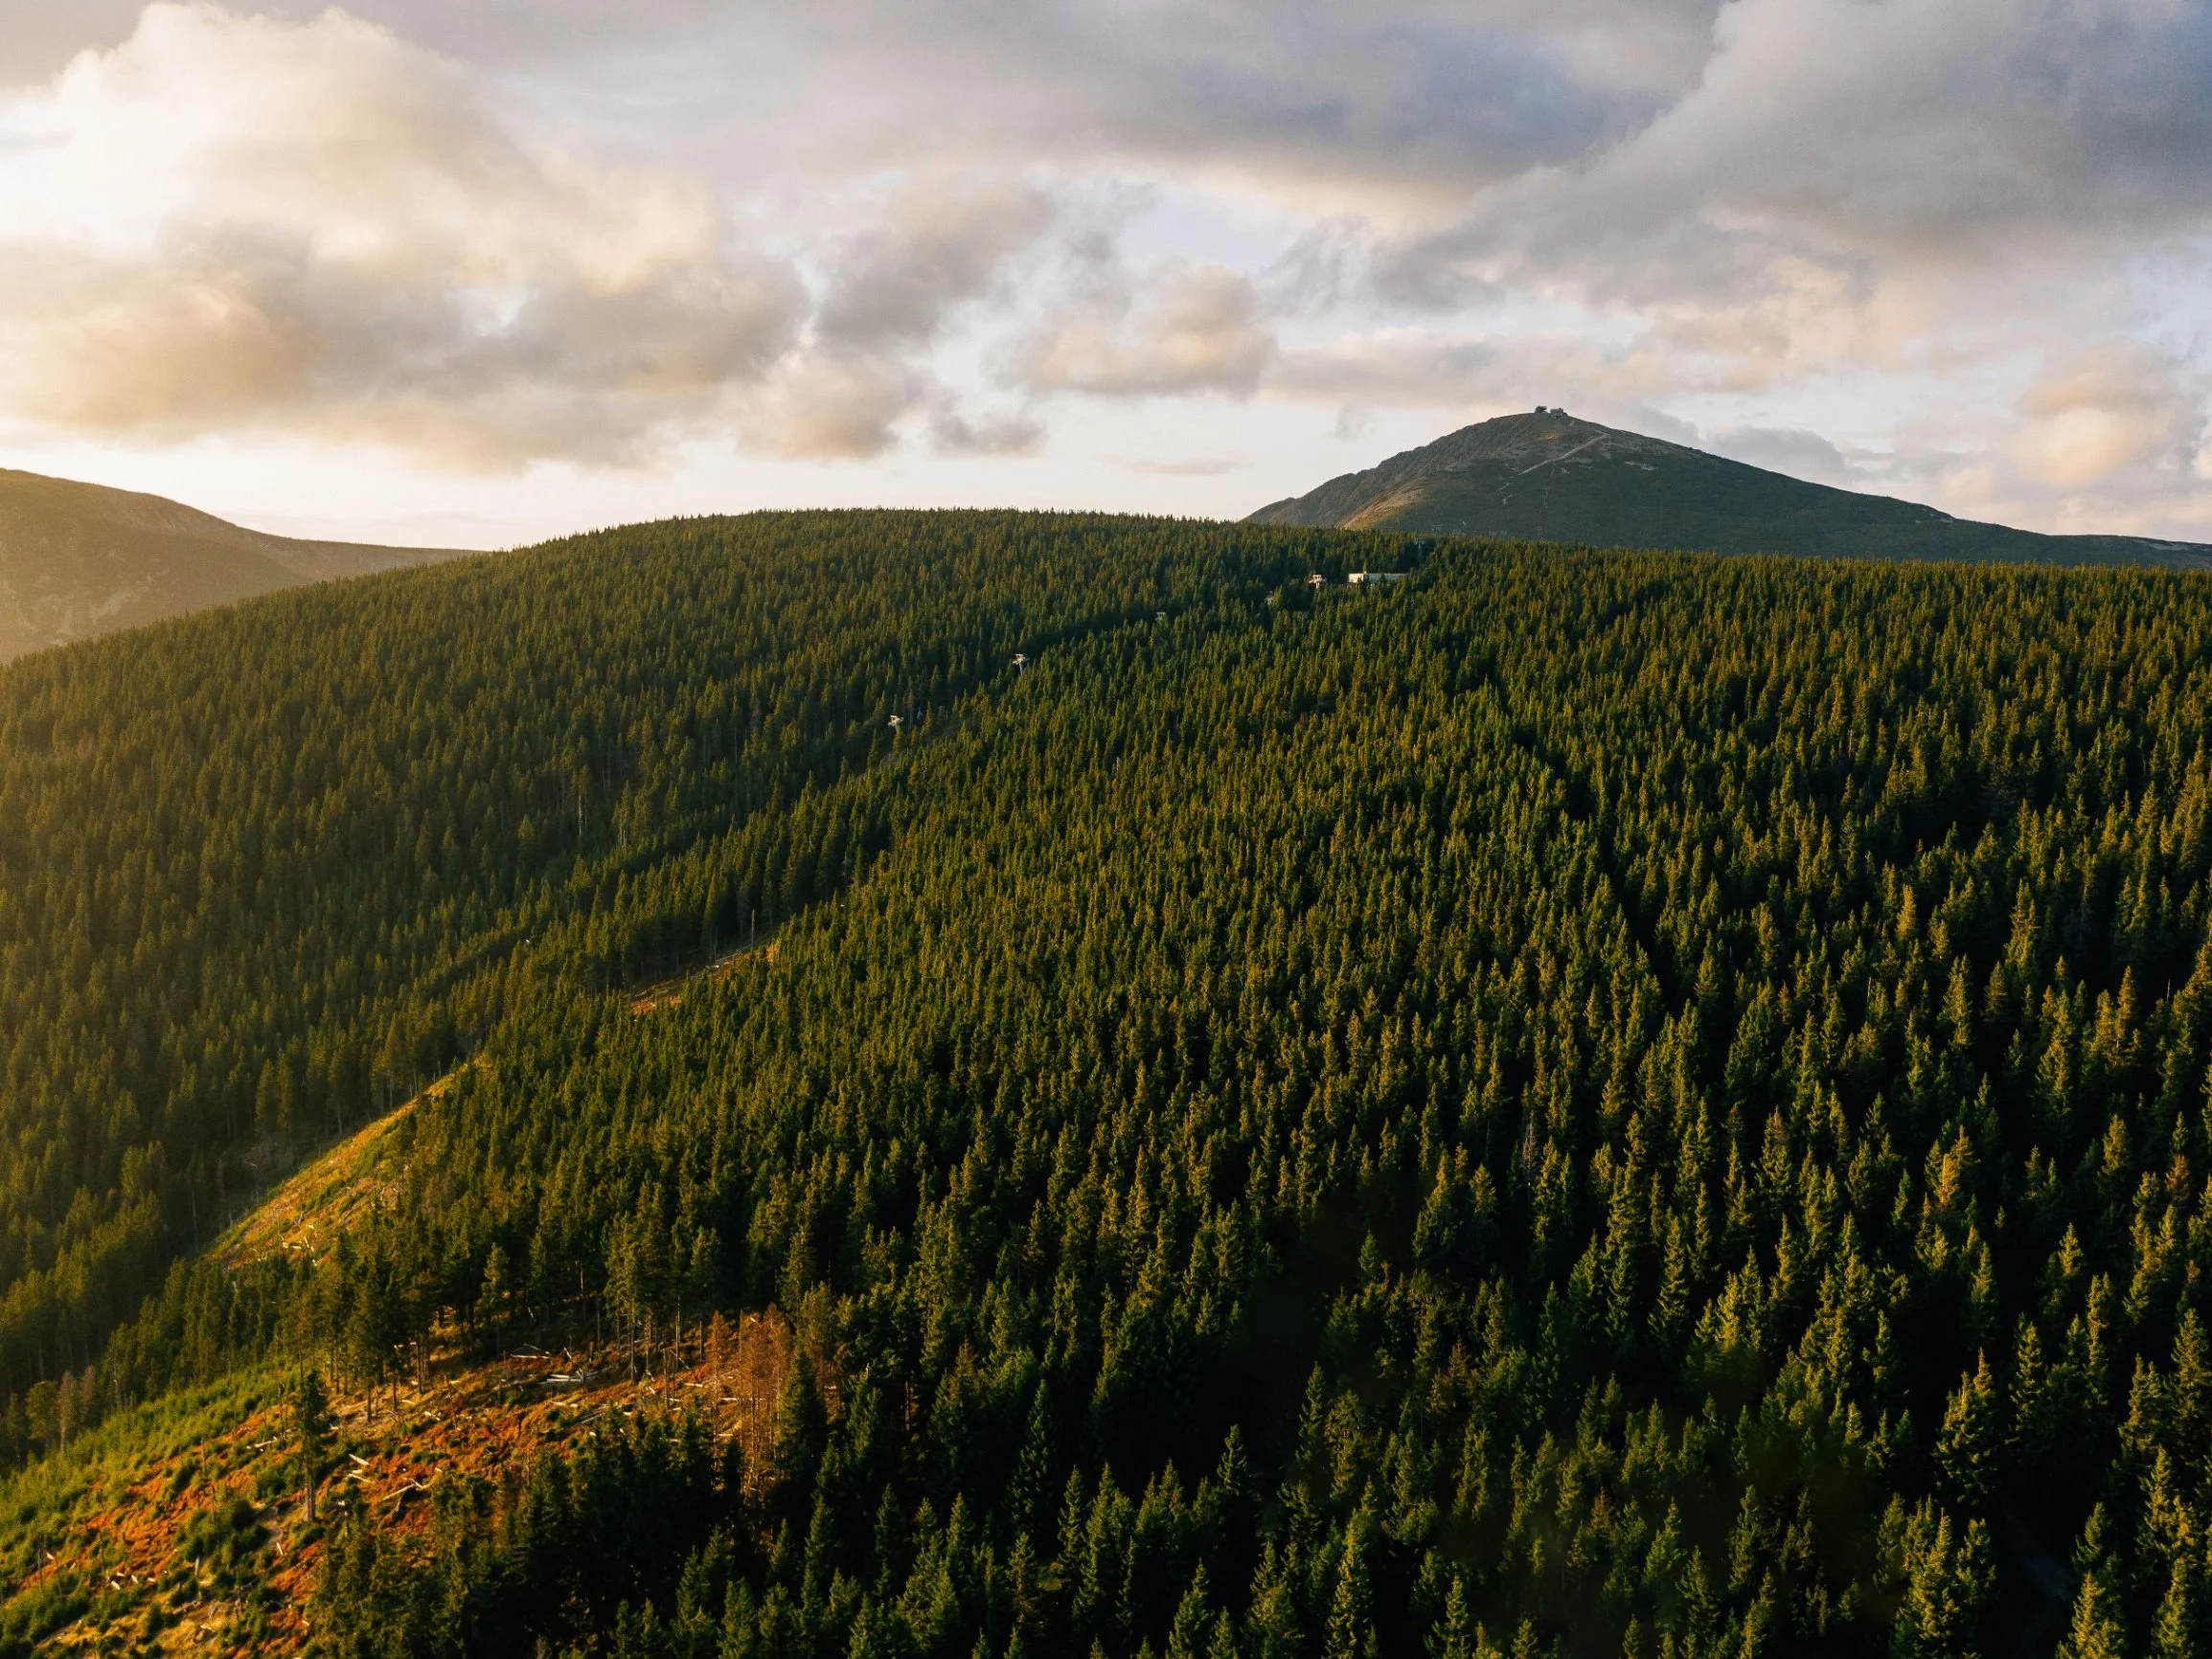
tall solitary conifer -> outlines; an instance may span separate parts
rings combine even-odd
[[[293,1394],[292,1412],[299,1470],[304,1489],[305,1518],[309,1525],[315,1524],[317,1484],[328,1462],[331,1442],[331,1405],[319,1372],[311,1367],[302,1373]]]

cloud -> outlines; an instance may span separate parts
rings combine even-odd
[[[1270,394],[1297,399],[1364,406],[1504,410],[1524,408],[1535,402],[1569,404],[1593,416],[1628,411],[1638,398],[1673,385],[1668,364],[1634,342],[1614,345],[1582,333],[1460,333],[1413,325],[1341,335],[1325,344],[1286,351],[1266,381]],[[1636,409],[1651,431],[1653,411]]]
[[[921,346],[934,339],[954,307],[986,297],[1009,259],[1032,246],[1054,225],[1059,210],[1048,194],[1033,184],[955,176],[909,183],[886,201],[873,225],[829,250],[832,277],[815,324],[822,336],[858,346]]]
[[[1846,239],[1903,250],[1987,251],[1989,237],[2012,231],[2158,227],[2178,206],[2200,216],[2212,206],[2212,184],[2201,163],[2212,134],[2212,14],[2179,0],[1893,0],[1873,9],[1850,0],[1740,0],[1718,14],[1715,55],[1697,91],[1632,145],[1628,177],[1660,185],[1679,180],[1722,202],[1793,218]]]
[[[1200,457],[1179,460],[1122,459],[1117,464],[1130,470],[1157,475],[1182,477],[1215,477],[1240,470],[1247,466],[1247,462],[1232,459]]]
[[[2064,489],[2097,483],[2125,468],[2162,460],[2177,471],[2187,466],[2205,427],[2203,403],[2184,386],[2168,362],[2141,345],[2104,344],[2046,366],[2019,401],[2026,422],[2011,439],[2011,456],[2033,481]]]
[[[924,176],[869,203],[873,217],[861,232],[827,237],[818,255],[824,290],[808,341],[779,365],[769,383],[741,403],[740,427],[754,449],[789,458],[867,458],[893,446],[905,417],[924,409],[932,446],[941,453],[1012,455],[1031,452],[1042,442],[1042,426],[1029,412],[983,417],[964,415],[928,367],[929,351],[960,310],[992,294],[1011,261],[1033,249],[1056,225],[1060,208],[1035,185],[992,177]]]
[[[1250,395],[1277,354],[1275,337],[1262,318],[1258,294],[1249,279],[1223,266],[1170,261],[1135,280],[1117,273],[1029,346],[1017,369],[1022,379],[1035,389],[1112,397],[1147,397],[1205,392]]]
[[[1696,72],[1709,0],[1578,0],[1549,7],[1533,0],[1392,0],[1353,8],[1312,0],[1221,0],[1101,5],[1092,0],[817,0],[805,7],[734,6],[725,34],[734,55],[773,40],[779,74],[725,119],[730,131],[771,144],[794,165],[839,170],[909,164],[921,143],[941,159],[999,162],[1012,153],[1053,166],[1126,165],[1210,170],[1297,199],[1373,211],[1383,194],[1428,202],[1540,162],[1572,157],[1640,125]]]
[[[1806,429],[1737,426],[1685,439],[1714,453],[1747,464],[1816,482],[1839,485],[1847,483],[1851,469],[1842,452],[1827,438]]]
[[[949,457],[1037,453],[1060,406],[1081,398],[1095,467],[1152,451],[1152,401],[1250,397],[1324,406],[1343,443],[1392,410],[1432,411],[1438,424],[1546,402],[1830,481],[1847,477],[2037,522],[2202,522],[2208,460],[2202,252],[2212,228],[2212,9],[2183,0],[1102,0],[496,1],[256,1],[254,17],[201,5],[0,0],[0,79],[53,78],[0,101],[0,410],[49,430],[160,439],[259,431],[401,445],[448,465],[512,469],[536,457],[648,462],[704,433],[770,456],[872,456],[902,443]]]
[[[1030,410],[976,415],[968,414],[947,398],[932,411],[929,429],[933,447],[941,454],[969,456],[1018,456],[1034,454],[1041,447],[1046,434],[1042,421]]]
[[[1533,167],[1476,193],[1453,224],[1394,239],[1376,252],[1377,291],[1404,305],[1452,307],[1501,289],[1543,294],[1637,314],[1685,351],[1731,355],[1745,382],[1840,362],[1895,363],[1902,352],[1969,316],[2024,318],[2023,299],[2083,286],[2082,265],[2107,262],[2118,235],[2161,238],[2212,219],[2212,175],[2200,163],[2212,144],[2212,11],[2171,0],[1734,0],[1716,14],[1711,54],[1696,85],[1642,127],[1582,157]]]
[[[737,426],[748,448],[785,459],[863,459],[882,452],[895,443],[894,427],[925,391],[912,371],[894,356],[818,345],[785,357],[765,382],[739,396],[734,411]]]
[[[1224,165],[1300,193],[1326,177],[1351,187],[1436,193],[1581,154],[1638,125],[1694,81],[1705,56],[1714,0],[1384,0],[1351,8],[1319,0],[814,0],[801,8],[772,0],[354,0],[349,11],[459,59],[526,67],[535,76],[587,85],[609,74],[651,81],[650,97],[626,87],[630,117],[672,106],[673,123],[741,135],[747,149],[798,157],[838,174],[914,165],[923,156],[957,162],[1136,160]],[[135,0],[0,0],[0,84],[51,73],[71,42],[112,41],[127,32]],[[320,13],[325,0],[257,0],[257,11],[298,22]]]
[[[1455,406],[1497,397],[1512,389],[1513,371],[1501,364],[1497,345],[1488,337],[1456,335],[1422,329],[1399,328],[1339,337],[1323,345],[1286,352],[1271,381],[1274,391],[1293,398],[1363,406]]]
[[[509,466],[544,454],[604,462],[631,459],[668,428],[705,420],[730,388],[759,379],[787,350],[804,318],[804,287],[785,262],[724,251],[719,216],[703,187],[658,170],[599,164],[536,143],[489,107],[462,68],[334,11],[303,25],[237,17],[208,6],[152,5],[122,46],[77,57],[50,87],[8,101],[0,125],[34,148],[0,179],[0,398],[16,414],[57,427],[171,437],[239,427],[374,438],[461,466]]]

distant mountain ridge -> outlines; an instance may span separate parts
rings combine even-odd
[[[249,530],[165,498],[0,467],[0,662],[33,651],[307,583],[464,557],[465,550],[407,548],[294,539]]]
[[[1628,547],[1942,560],[1992,560],[2066,564],[2144,564],[2181,569],[2212,569],[2212,546],[2121,535],[2051,535],[1955,517],[1923,505],[1810,483],[1672,443],[1540,409],[1481,422],[1253,512],[1248,522],[1473,534]]]

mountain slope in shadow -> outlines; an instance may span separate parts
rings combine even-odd
[[[464,557],[465,551],[299,540],[248,530],[165,498],[0,468],[0,660],[300,584]]]

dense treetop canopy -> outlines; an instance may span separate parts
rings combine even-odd
[[[623,934],[624,888],[685,851],[766,821],[768,855],[792,891],[725,897],[721,926],[765,926],[810,894],[779,851],[802,799],[888,754],[895,712],[919,730],[976,688],[1013,677],[1016,651],[1270,580],[1314,539],[1110,519],[822,514],[675,522],[465,564],[308,590],[25,661],[0,677],[0,1389],[80,1364],[182,1248],[212,1234],[302,1147],[401,1098],[469,1048],[495,1016],[499,972],[550,924],[590,917],[601,982],[672,964],[650,927]]]
[[[30,664],[0,680],[0,861],[76,933],[8,920],[6,995],[42,1013],[8,1077],[14,1387],[95,1354],[104,1408],[274,1353],[372,1387],[434,1335],[669,1329],[777,1305],[803,1349],[766,1461],[748,1468],[692,1420],[640,1421],[499,1485],[449,1483],[426,1533],[335,1532],[315,1626],[343,1652],[1252,1655],[2187,1654],[2212,1627],[2212,1346],[2204,1329],[2212,1136],[2212,590],[2193,577],[1741,560],[1021,515],[827,515],[669,525],[269,604]],[[262,1170],[466,1054],[471,1060],[394,1131],[393,1203],[312,1262],[163,1267]],[[627,989],[773,934],[775,943],[643,1014]],[[1417,579],[1378,592],[1302,580],[1401,559]]]

